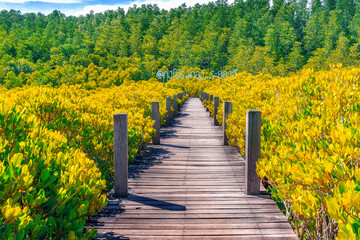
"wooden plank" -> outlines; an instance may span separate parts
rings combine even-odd
[[[150,235],[157,236],[201,236],[222,235],[235,235],[240,236],[238,235],[249,236],[256,235],[260,236],[265,234],[266,235],[270,235],[274,234],[275,236],[284,235],[290,237],[294,235],[291,229],[259,229],[255,228],[249,229],[206,229],[202,231],[198,229],[194,230],[172,229],[120,229],[122,230],[116,229],[110,229],[112,232],[125,235],[130,235],[135,234],[138,236],[146,236]],[[211,232],[211,235],[208,233]]]
[[[288,222],[284,218],[264,217],[254,217],[232,218],[225,219],[221,218],[207,219],[190,218],[186,219],[174,218],[136,218],[118,217],[111,220],[108,216],[103,218],[97,218],[96,220],[93,218],[88,221],[88,224],[92,224],[94,226],[101,226],[99,225],[105,226],[108,224],[131,224],[135,225],[138,224],[140,225],[149,223],[161,225],[167,223],[171,223],[184,225],[185,224],[207,224],[210,222],[213,224],[232,224],[253,223],[257,223],[257,224],[270,222],[275,223],[283,223]]]

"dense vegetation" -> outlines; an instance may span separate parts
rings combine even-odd
[[[89,239],[95,235],[96,231],[83,231],[86,219],[100,210],[107,204],[106,194],[113,186],[113,113],[128,112],[129,158],[130,163],[144,145],[149,143],[154,132],[151,117],[151,101],[160,101],[161,124],[165,122],[165,97],[177,94],[180,90],[164,88],[160,82],[146,81],[141,82],[124,84],[118,87],[88,91],[75,86],[63,86],[56,88],[45,86],[29,86],[7,90],[1,89],[0,108],[0,239]],[[186,98],[178,101],[180,105]]]
[[[273,198],[283,205],[284,211],[291,221],[301,239],[334,239],[337,235],[338,239],[355,240],[360,238],[360,171],[359,167],[360,153],[360,128],[359,124],[360,108],[360,85],[359,80],[360,68],[335,68],[328,71],[315,72],[307,68],[292,77],[277,77],[261,74],[256,76],[244,72],[224,80],[220,86],[218,82],[200,82],[205,91],[215,96],[219,96],[221,101],[233,101],[233,112],[228,121],[228,129],[227,133],[232,143],[238,145],[244,155],[244,147],[246,110],[257,109],[262,111],[261,157],[258,166],[257,172],[260,177],[267,180],[271,187]],[[222,104],[221,104],[217,121],[222,122]],[[213,113],[213,102],[204,101]]]
[[[119,85],[125,80],[145,80],[155,77],[156,71],[164,67],[170,69],[178,68],[185,66],[217,71],[236,68],[240,72],[244,70],[254,74],[261,72],[282,75],[299,70],[304,66],[316,69],[328,69],[329,63],[335,64],[341,62],[346,66],[360,64],[360,5],[354,0],[313,0],[274,0],[272,7],[269,0],[239,0],[232,4],[220,0],[213,3],[191,7],[181,6],[168,11],[159,9],[156,5],[143,5],[139,7],[134,6],[126,12],[122,9],[78,17],[66,16],[57,10],[48,15],[30,13],[22,14],[18,11],[1,10],[0,15],[0,83],[9,88],[26,84],[37,85],[48,84],[55,86],[65,83],[71,84],[82,83],[86,88],[103,87]]]

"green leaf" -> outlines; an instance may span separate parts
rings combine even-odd
[[[360,227],[360,223],[358,222],[354,222],[352,225],[352,226],[354,233],[358,233]]]
[[[24,234],[25,234],[24,230],[20,230],[16,235],[16,240],[22,240],[24,238]]]
[[[50,175],[50,174],[48,169],[44,169],[41,174],[40,179],[41,177],[41,181],[45,183],[48,179]]]
[[[338,186],[338,188],[341,194],[343,194],[346,190],[345,183],[344,182],[340,182]]]

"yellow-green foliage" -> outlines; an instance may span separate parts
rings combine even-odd
[[[287,214],[293,221],[294,225],[300,236],[304,236],[308,239],[332,238],[336,236],[340,239],[360,239],[360,171],[359,167],[360,127],[359,115],[360,109],[360,99],[359,84],[360,68],[348,68],[342,69],[340,65],[328,71],[315,72],[306,69],[291,77],[282,78],[265,75],[254,76],[246,73],[240,73],[233,77],[223,80],[222,85],[209,83],[204,91],[220,97],[221,101],[233,101],[233,112],[228,121],[229,127],[227,133],[230,137],[232,143],[238,145],[244,151],[245,122],[246,110],[253,109],[262,111],[261,159],[258,163],[258,173],[260,177],[267,178],[272,187],[273,197],[284,204]],[[219,122],[222,122],[222,106],[219,111]]]
[[[82,232],[86,219],[100,210],[107,202],[104,192],[113,186],[113,113],[128,113],[129,126],[129,160],[132,161],[143,146],[149,143],[154,132],[151,117],[151,101],[160,101],[161,123],[165,122],[165,98],[181,92],[175,89],[165,88],[157,80],[148,82],[126,83],[118,87],[88,91],[77,86],[62,86],[58,88],[44,87],[27,87],[9,90],[2,89],[0,101],[0,238],[9,239],[61,239],[92,238],[96,232]],[[185,97],[180,103],[185,101]]]
[[[168,88],[163,88],[161,83],[156,81],[152,82],[140,81],[141,82],[124,84],[118,87],[99,89],[89,91],[80,88],[80,86],[63,86],[58,88],[44,87],[26,87],[7,91],[8,98],[25,108],[39,119],[40,124],[46,128],[56,130],[62,133],[67,137],[69,145],[84,152],[91,159],[95,161],[103,176],[107,182],[108,189],[111,189],[113,182],[113,113],[128,113],[129,129],[129,161],[131,162],[136,156],[141,148],[151,141],[151,137],[154,133],[153,124],[151,118],[151,101],[160,101],[160,110],[161,122],[164,123],[166,111],[166,96],[172,96],[180,91]],[[183,99],[180,103],[186,100]]]
[[[100,210],[106,203],[106,196],[101,193],[105,187],[105,181],[101,179],[101,174],[93,161],[87,158],[84,153],[69,146],[67,138],[58,131],[48,129],[41,124],[38,118],[30,113],[28,109],[6,100],[1,100],[0,109],[0,213],[0,239],[46,239],[87,238],[94,236],[95,231],[82,233],[86,218]]]

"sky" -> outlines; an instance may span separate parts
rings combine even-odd
[[[48,14],[55,10],[59,10],[63,13],[68,16],[70,15],[75,16],[85,15],[92,10],[96,13],[101,12],[108,10],[115,10],[119,7],[123,8],[126,11],[130,7],[134,5],[140,6],[143,4],[157,4],[160,9],[165,9],[170,10],[171,8],[175,8],[185,3],[188,7],[193,6],[197,3],[204,4],[212,1],[207,0],[101,0],[40,0],[36,1],[30,0],[0,0],[0,10],[4,9],[8,10],[12,9],[21,11],[21,13],[25,13],[32,12],[36,13],[40,12],[44,14]],[[229,4],[235,2],[232,0],[228,0]]]

